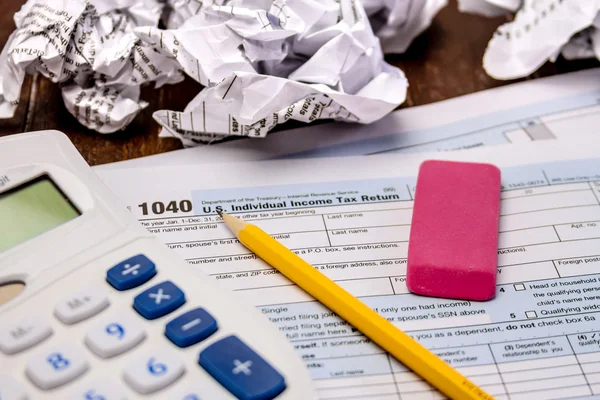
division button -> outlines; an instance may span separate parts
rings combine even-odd
[[[136,314],[130,313],[124,313],[107,318],[91,327],[88,331],[84,340],[87,347],[94,353],[102,358],[109,358],[123,353],[131,349],[143,341],[146,336],[143,326]]]
[[[133,306],[136,311],[145,318],[151,320],[161,317],[175,310],[184,304],[186,300],[183,292],[174,284],[170,281],[165,281],[146,290],[134,298]]]
[[[4,323],[0,324],[0,351],[6,354],[15,354],[31,347],[41,342],[52,334],[52,328],[41,319],[34,316],[28,316],[23,318],[18,323]]]
[[[101,290],[94,288],[90,288],[79,292],[61,299],[56,306],[54,312],[55,316],[62,322],[66,324],[73,324],[79,322],[97,314],[109,305],[109,301],[107,295]]]
[[[89,365],[82,352],[77,348],[70,344],[62,344],[39,354],[28,362],[26,368],[26,375],[36,386],[43,390],[47,390],[55,388],[65,384],[75,379],[88,370]]]
[[[166,387],[181,377],[185,371],[183,363],[175,352],[165,349],[158,349],[150,352],[143,356],[138,358],[126,367],[124,374],[124,378],[127,384],[140,394],[149,394]]]
[[[109,284],[117,290],[121,291],[130,289],[141,285],[149,280],[156,275],[156,271],[155,264],[144,255],[143,254],[139,254],[117,264],[108,270],[107,273],[106,279]]]
[[[217,331],[218,327],[216,321],[207,311],[202,308],[197,308],[187,312],[171,321],[166,325],[165,332],[166,337],[179,347],[187,347],[197,343],[205,339]]]
[[[248,346],[235,336],[228,336],[212,344],[200,353],[199,364],[223,386],[241,400],[269,400],[274,398],[287,388],[284,377]]]

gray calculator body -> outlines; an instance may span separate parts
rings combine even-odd
[[[93,400],[131,399],[173,399],[188,400],[211,399],[283,400],[316,398],[309,375],[302,361],[284,337],[264,316],[182,259],[147,232],[96,176],[64,134],[53,130],[11,136],[0,139],[0,283],[24,282],[24,290],[15,298],[0,306],[0,399],[70,399]]]

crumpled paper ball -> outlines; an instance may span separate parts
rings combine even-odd
[[[84,126],[102,133],[112,133],[127,126],[147,103],[140,99],[140,85],[153,83],[157,87],[182,81],[185,74],[205,86],[183,111],[159,110],[152,115],[163,128],[161,135],[176,136],[186,145],[210,142],[232,135],[263,137],[275,126],[290,119],[308,122],[320,119],[330,119],[367,124],[385,116],[405,100],[408,82],[401,70],[385,63],[379,39],[372,30],[369,18],[377,22],[377,33],[397,51],[404,51],[412,39],[429,25],[434,15],[446,4],[446,0],[368,0],[368,15],[361,3],[351,0],[230,0],[206,3],[199,1],[169,0],[165,3],[153,0],[29,0],[15,16],[17,30],[11,35],[0,56],[0,118],[9,118],[14,114],[25,74],[38,72],[60,85],[67,110]],[[162,16],[168,29],[158,28]]]
[[[489,42],[483,60],[483,67],[489,75],[497,79],[513,79],[526,76],[534,72],[547,61],[554,62],[561,53],[566,59],[600,58],[600,1],[594,0],[459,0],[459,9],[465,12],[471,12],[489,16],[495,16],[516,12],[513,20],[499,27]]]

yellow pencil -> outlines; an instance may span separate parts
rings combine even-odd
[[[224,222],[240,241],[245,246],[339,316],[345,320],[433,386],[450,398],[463,400],[474,399],[480,400],[493,398],[446,363],[367,306],[255,225],[249,224],[231,215],[221,213]]]

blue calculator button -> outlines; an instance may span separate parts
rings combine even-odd
[[[144,255],[142,254],[138,254],[114,266],[107,271],[106,279],[111,286],[120,291],[127,290],[141,285],[151,279],[156,273],[155,264]]]
[[[165,330],[166,337],[179,347],[183,348],[197,343],[205,339],[218,330],[217,321],[206,311],[202,308],[196,308],[176,318],[167,324]]]
[[[145,318],[151,320],[161,317],[175,310],[184,304],[186,301],[184,293],[174,284],[170,281],[165,281],[146,290],[134,298],[133,308],[141,315]]]
[[[199,364],[224,387],[241,400],[270,400],[280,394],[286,387],[284,376],[280,374],[248,346],[235,336],[228,336],[214,343],[201,352],[199,358]]]

